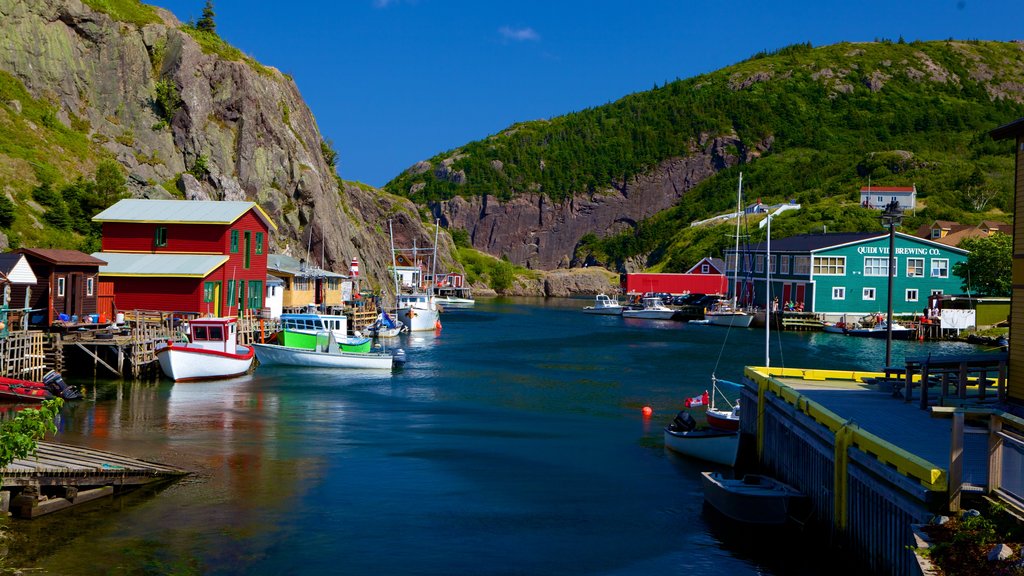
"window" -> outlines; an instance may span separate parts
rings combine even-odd
[[[862,299],[866,301],[874,301],[876,298],[876,289],[872,287],[864,287],[862,294]]]
[[[237,230],[231,230],[230,239],[230,253],[238,253],[239,249],[239,235]]]
[[[250,309],[258,309],[263,307],[263,290],[262,281],[249,281],[248,290],[248,298],[247,307]]]
[[[789,274],[790,264],[790,257],[787,255],[782,255],[780,258],[780,274]]]
[[[918,289],[907,289],[905,299],[908,302],[914,302],[918,301]]]
[[[204,282],[203,299],[203,303],[212,303],[214,300],[215,286],[215,282]]]
[[[764,263],[765,257],[760,254],[756,256],[755,265],[755,273],[762,273],[764,270]]]
[[[832,287],[832,300],[845,300],[845,287]]]
[[[925,273],[925,259],[921,258],[907,258],[907,277],[924,277]]]
[[[808,275],[810,272],[810,263],[811,261],[810,256],[795,256],[793,264],[793,275]]]
[[[708,274],[710,269],[709,265],[707,264],[702,264],[701,269],[701,273],[704,274]]]
[[[948,278],[949,272],[949,263],[948,259],[933,259],[931,261],[931,276],[939,278]]]
[[[738,253],[734,252],[731,252],[726,255],[726,267],[727,271],[735,271],[737,268],[738,257]]]
[[[159,247],[163,247],[167,245],[167,231],[166,227],[156,227],[154,241],[155,239],[155,246]]]
[[[63,277],[57,277],[57,297],[65,297],[65,287],[66,279]]]
[[[769,259],[769,273],[773,274],[777,273],[777,255],[772,255]]]
[[[845,275],[845,257],[814,257],[814,274],[827,275]]]
[[[931,239],[937,239],[942,237],[942,232],[941,228],[933,228],[930,235]]]
[[[255,254],[259,255],[263,254],[263,250],[264,234],[261,232],[257,232],[255,238],[256,243],[255,248]]]
[[[943,294],[943,290],[939,289],[933,289],[929,292],[931,296],[942,296]]]
[[[209,326],[209,340],[224,340],[223,332],[223,328],[220,326]]]
[[[889,261],[889,257],[865,257],[864,262],[864,276],[887,276],[887,270]]]
[[[94,293],[94,278],[90,277],[86,279],[86,295],[91,297]]]
[[[227,286],[227,301],[229,306],[233,306],[235,301],[235,280],[229,280]]]
[[[195,326],[192,331],[194,340],[208,340],[207,330],[207,326]]]
[[[251,246],[251,231],[244,231],[244,259],[243,266],[246,270],[250,268]]]

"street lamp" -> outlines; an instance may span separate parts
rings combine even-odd
[[[888,289],[885,368],[891,366],[891,355],[893,320],[893,287],[896,271],[895,248],[895,228],[901,224],[903,216],[903,211],[897,200],[892,200],[884,209],[881,216],[881,223],[889,229]]]

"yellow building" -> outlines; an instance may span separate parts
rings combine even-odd
[[[991,132],[992,137],[998,140],[1007,139],[1014,139],[1015,160],[1014,217],[1011,316],[1007,397],[1009,401],[1018,404],[1024,404],[1024,216],[1024,160],[1024,117],[1013,122],[1000,127]]]
[[[279,278],[284,282],[282,302],[283,311],[303,309],[310,305],[324,305],[329,308],[344,306],[343,297],[343,287],[348,277],[334,272],[326,271],[286,255],[272,254],[268,256],[268,273]]]

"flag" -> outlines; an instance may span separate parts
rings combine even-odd
[[[709,396],[707,390],[700,396],[694,397],[686,399],[685,403],[685,407],[688,408],[706,406],[709,404]]]

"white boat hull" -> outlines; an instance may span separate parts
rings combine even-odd
[[[398,310],[398,315],[403,324],[408,327],[409,331],[431,331],[435,330],[439,321],[440,315],[438,309],[405,307]]]
[[[702,482],[705,500],[723,515],[735,521],[751,524],[770,525],[782,525],[787,521],[791,504],[795,501],[803,499],[803,495],[792,487],[764,476],[749,475],[741,479],[727,479],[715,472],[702,472]]]
[[[742,313],[706,313],[705,318],[710,325],[740,327],[745,328],[750,326],[754,318],[752,314]]]
[[[639,310],[625,310],[621,313],[624,318],[652,319],[659,320],[671,320],[675,313],[675,310],[668,309],[664,310],[641,309]]]
[[[684,455],[727,466],[734,466],[737,458],[739,443],[739,433],[709,430],[693,430],[688,432],[674,431],[668,428],[664,429],[664,441],[665,447],[673,451]]]
[[[466,298],[449,297],[445,298],[437,298],[436,303],[444,308],[470,308],[475,306],[475,300]]]
[[[390,353],[373,353],[320,352],[269,344],[254,344],[256,357],[262,365],[284,365],[310,367],[340,368],[392,369],[394,360]]]
[[[201,380],[227,378],[244,374],[250,369],[253,361],[253,350],[247,346],[237,346],[235,354],[196,348],[180,342],[158,347],[156,354],[161,370],[170,378],[176,381]]]

